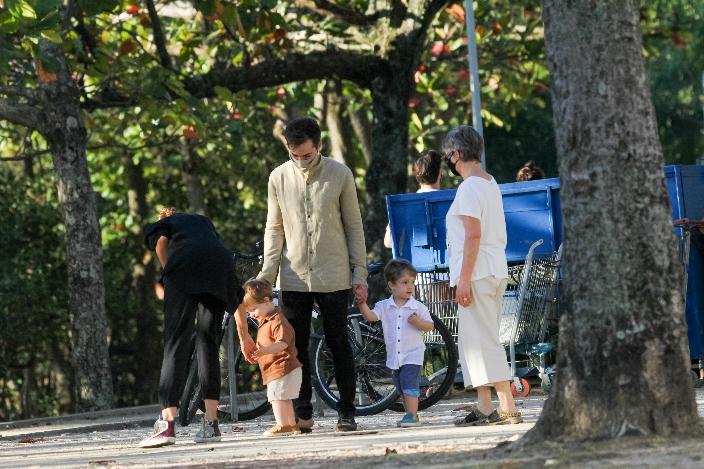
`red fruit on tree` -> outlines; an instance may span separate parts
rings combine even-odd
[[[138,7],[135,5],[130,5],[126,10],[127,13],[131,15],[135,15],[139,14],[139,7]]]
[[[232,119],[239,120],[243,117],[242,116],[240,112],[234,112],[230,114],[230,116]]]
[[[418,68],[418,71],[422,73],[425,73],[427,69],[425,65],[421,64],[420,64]]]
[[[194,140],[198,138],[198,134],[197,131],[194,126],[190,125],[185,125],[185,123],[182,127],[182,133],[185,139],[190,140]]]
[[[286,95],[286,91],[285,88],[281,87],[279,87],[276,92],[277,95],[281,97],[285,96]]]
[[[448,87],[446,90],[447,97],[448,96],[453,96],[456,94],[457,90],[456,88],[452,87]]]
[[[495,34],[499,34],[503,29],[502,25],[499,23],[497,22],[493,24],[492,31]]]
[[[464,9],[461,5],[457,4],[455,4],[445,10],[454,18],[454,19],[460,23],[464,23],[465,21],[465,14]]]
[[[432,46],[431,49],[431,54],[436,57],[440,56],[443,53],[445,45],[442,41],[435,41]]]
[[[671,37],[672,43],[677,47],[683,47],[688,43],[683,39],[681,38],[677,32],[673,32]]]
[[[416,107],[420,102],[420,99],[417,97],[411,97],[408,102],[408,107],[412,109]]]
[[[465,80],[469,79],[470,75],[469,71],[465,70],[461,70],[457,72],[457,78],[460,80]]]

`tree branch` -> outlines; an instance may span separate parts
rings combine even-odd
[[[306,8],[322,16],[338,18],[352,25],[366,26],[371,24],[388,12],[376,12],[371,15],[366,15],[359,11],[353,9],[338,5],[334,2],[326,0],[298,0],[297,4],[302,7]]]
[[[230,68],[222,70],[214,70],[204,75],[185,78],[186,89],[196,97],[205,97],[214,95],[214,86],[221,86],[233,91],[248,90],[306,80],[336,77],[352,81],[363,87],[369,87],[371,79],[376,75],[376,69],[382,66],[384,61],[378,57],[336,50],[327,51],[304,54],[292,54],[280,59],[272,59],[247,67]]]
[[[0,87],[0,95],[12,96],[16,96],[24,98],[29,101],[33,102],[37,100],[37,94],[35,90],[26,88],[8,87]]]
[[[117,142],[110,142],[87,147],[85,151],[92,151],[107,148],[119,148],[128,152],[135,152],[146,148],[159,147],[170,144],[175,143],[179,141],[179,136],[170,135],[165,139],[157,142],[153,142],[133,147],[128,144],[124,144]],[[51,149],[45,149],[32,152],[23,152],[11,157],[0,157],[0,161],[4,162],[17,161],[21,161],[34,158],[35,157],[51,153]]]
[[[35,109],[30,105],[11,103],[6,100],[0,100],[0,120],[6,120],[10,122],[37,130],[39,127],[39,116]]]
[[[161,65],[170,70],[174,69],[171,59],[166,48],[166,39],[162,27],[161,22],[156,10],[153,0],[146,0],[147,8],[152,27],[154,42],[160,58]]]
[[[370,87],[372,78],[382,73],[380,69],[384,67],[385,61],[379,57],[338,50],[327,50],[305,54],[291,54],[283,58],[266,60],[250,66],[213,70],[205,74],[187,77],[183,81],[188,92],[197,97],[209,97],[215,95],[215,86],[222,86],[232,91],[251,90],[311,79],[336,78],[352,81],[365,88]],[[84,100],[82,107],[89,110],[104,108],[127,107],[135,105],[138,101],[138,97],[129,95],[112,87],[104,87],[97,96]]]

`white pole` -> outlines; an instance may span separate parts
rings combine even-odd
[[[465,10],[466,24],[468,43],[468,53],[470,77],[470,88],[472,95],[472,124],[475,130],[483,137],[483,129],[481,113],[481,99],[480,95],[481,87],[479,80],[475,28],[475,23],[473,7],[473,0],[466,0],[465,5]],[[481,160],[481,165],[482,169],[486,170],[486,162],[485,153],[482,151]]]

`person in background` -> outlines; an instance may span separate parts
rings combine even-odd
[[[442,157],[441,153],[434,150],[429,150],[415,160],[413,167],[414,174],[419,186],[417,193],[436,191],[440,189],[441,180],[442,174],[441,170],[442,162]],[[387,226],[384,239],[384,246],[388,248],[392,248],[392,238],[389,224]]]
[[[163,409],[151,435],[142,440],[138,446],[146,448],[175,444],[175,417],[186,379],[193,335],[195,331],[198,362],[198,374],[206,411],[200,428],[195,437],[195,443],[208,443],[220,441],[221,435],[217,415],[217,409],[221,386],[218,336],[225,310],[234,311],[240,304],[243,294],[241,286],[235,275],[235,267],[232,252],[225,246],[210,220],[204,216],[176,212],[173,207],[162,209],[159,215],[159,221],[144,227],[146,247],[155,251],[163,270],[162,277],[164,296],[164,352],[159,385],[159,398]]]
[[[384,277],[391,293],[390,297],[377,303],[371,310],[365,301],[359,302],[359,310],[367,321],[373,322],[381,321],[386,347],[386,366],[391,369],[394,382],[403,399],[403,407],[407,413],[396,425],[403,428],[419,426],[418,409],[418,399],[420,395],[420,378],[425,350],[423,339],[423,332],[432,331],[435,326],[428,310],[425,305],[413,297],[417,272],[411,263],[404,259],[392,259],[384,268]]]
[[[539,167],[535,164],[533,160],[529,160],[519,169],[516,175],[516,181],[520,182],[525,181],[529,181],[543,179],[546,177],[544,171]]]
[[[471,126],[461,125],[449,131],[443,142],[444,158],[451,172],[463,179],[446,216],[450,286],[455,286],[458,309],[458,350],[465,387],[473,386],[477,389],[478,405],[466,415],[457,419],[454,425],[463,426],[522,423],[521,413],[517,411],[510,387],[510,375],[505,352],[499,338],[502,301],[508,278],[508,270],[505,252],[507,237],[501,192],[495,179],[483,170],[480,163],[484,140]],[[493,409],[490,386],[495,387],[499,400],[499,411]]]

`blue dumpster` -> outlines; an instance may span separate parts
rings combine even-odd
[[[447,267],[446,250],[445,217],[454,198],[456,189],[440,191],[394,195],[387,196],[387,207],[393,243],[393,256],[411,261],[420,271],[429,271],[439,267]],[[547,255],[556,251],[562,241],[562,226],[559,193],[559,177],[528,182],[501,184],[506,220],[508,239],[506,253],[509,264],[524,260],[531,245],[538,239],[543,239],[544,243],[536,250],[536,255]]]
[[[677,165],[665,166],[667,186],[672,209],[673,220],[684,218],[692,220],[704,220],[704,166],[700,165],[683,166]],[[688,325],[688,332],[690,348],[690,354],[693,359],[704,359],[704,256],[695,246],[691,246],[689,252],[687,293],[685,314]],[[676,228],[676,233],[680,239],[685,238],[681,228]]]
[[[455,189],[430,192],[390,195],[386,197],[389,221],[393,243],[393,257],[406,259],[414,264],[419,271],[429,271],[447,266],[446,251],[445,216],[455,196]],[[536,252],[537,256],[549,254],[556,250],[562,242],[562,224],[559,194],[560,182],[558,178],[526,182],[499,184],[503,197],[508,239],[506,253],[509,264],[524,260],[531,244],[538,239],[543,239],[544,243]],[[666,181],[672,209],[673,220],[686,217],[692,220],[704,220],[704,165],[683,166],[671,165],[665,167]],[[704,257],[693,247],[690,251],[686,312],[689,330],[690,352],[693,359],[704,358]],[[676,229],[677,234],[681,237],[681,229]]]

